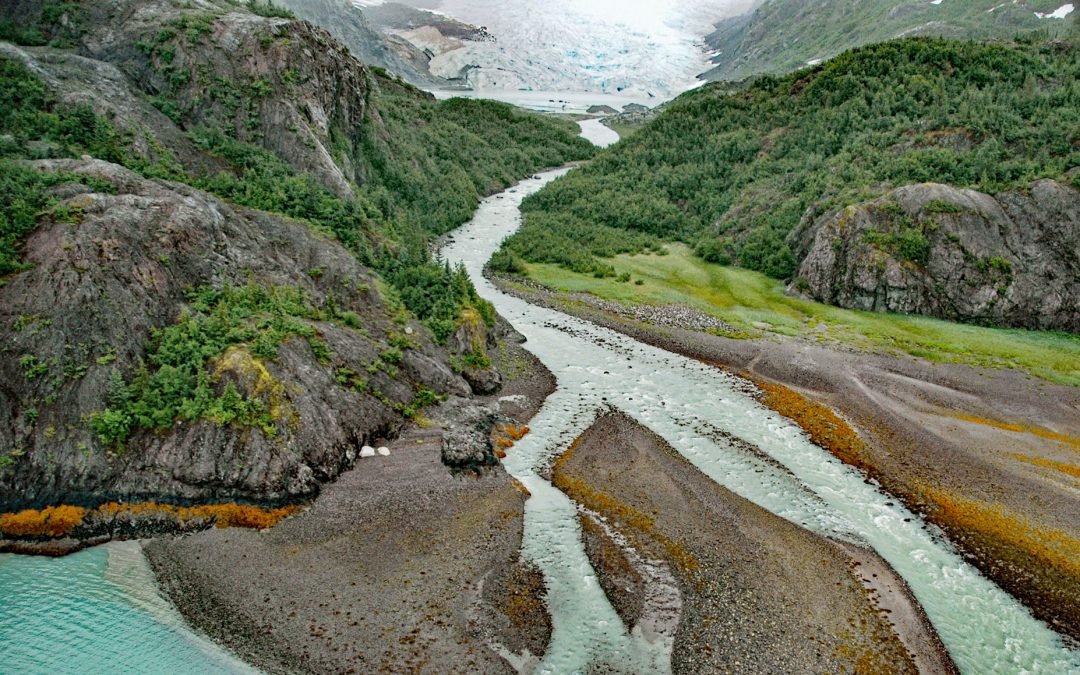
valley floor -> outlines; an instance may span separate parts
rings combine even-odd
[[[756,381],[766,405],[799,423],[815,442],[863,472],[942,529],[969,560],[1063,634],[1080,640],[1080,469],[1075,457],[1080,448],[1080,388],[1045,381],[1019,369],[992,369],[957,363],[935,362],[909,355],[854,348],[840,340],[823,340],[735,326],[741,340],[723,336],[725,330],[694,330],[716,318],[672,305],[634,309],[575,290],[603,291],[606,283],[630,297],[641,288],[606,280],[594,285],[576,275],[557,276],[545,268],[535,277],[564,290],[556,291],[504,279],[495,280],[503,291],[589,320],[649,344],[679,353]],[[1048,351],[1032,350],[1034,359],[1044,359],[1049,352],[1062,360],[1057,373],[1074,377],[1080,349],[1070,352],[1073,338],[1029,334],[1020,338],[1046,342]],[[939,322],[941,332],[982,331],[1008,349],[1025,350],[994,331]],[[902,326],[908,317],[868,317],[880,326],[893,319]],[[685,297],[643,294],[642,299],[671,301]],[[706,282],[699,292],[717,291]],[[646,275],[646,290],[654,281]]]
[[[481,476],[451,475],[439,460],[443,434],[439,421],[467,402],[456,401],[432,413],[436,425],[419,425],[390,444],[391,456],[361,459],[304,512],[265,532],[218,530],[147,544],[147,553],[167,593],[193,624],[269,672],[509,672],[530,667],[547,650],[553,627],[545,604],[544,575],[521,561],[525,493],[500,467]],[[814,439],[944,529],[969,560],[1063,634],[1073,636],[1080,616],[1080,499],[1072,469],[1080,443],[1080,390],[1009,369],[994,370],[853,348],[839,340],[812,340],[798,332],[786,336],[729,316],[724,319],[665,303],[635,313],[595,297],[497,279],[502,290],[619,331],[635,339],[734,372],[757,383],[763,403],[798,423]],[[579,504],[584,545],[601,586],[628,629],[648,632],[649,575],[639,568],[642,557],[669,570],[683,603],[671,654],[673,670],[854,670],[869,665],[885,672],[950,672],[954,667],[902,580],[875,554],[831,541],[765,511],[714,483],[648,430],[618,413],[600,416],[553,466],[551,481]],[[487,403],[524,425],[556,387],[552,374],[520,345],[504,342],[494,358],[507,386]],[[1067,354],[1069,342],[1050,337],[1046,354]]]
[[[902,580],[874,552],[837,543],[772,514],[713,482],[659,437],[621,413],[603,414],[555,464],[552,482],[589,511],[583,517],[585,537],[599,540],[587,549],[608,596],[617,598],[621,590],[630,604],[647,594],[632,568],[635,557],[661,560],[672,570],[682,593],[682,612],[672,655],[673,673],[732,672],[834,672],[955,673],[952,662]],[[635,552],[626,556],[604,531],[612,526]],[[635,626],[636,612],[619,612],[628,627]]]

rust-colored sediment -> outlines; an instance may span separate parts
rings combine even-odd
[[[961,421],[990,427],[1009,432],[1033,435],[1040,438],[1057,442],[1073,450],[1080,451],[1080,438],[1063,434],[1035,425],[1007,422],[961,413],[955,413],[950,416]]]
[[[762,404],[800,425],[816,444],[828,450],[840,460],[879,481],[888,492],[941,528],[969,555],[980,570],[1030,607],[1036,615],[1075,639],[1080,639],[1080,541],[1061,530],[1039,526],[1026,517],[1009,511],[1002,505],[971,498],[908,476],[887,474],[877,467],[866,445],[852,428],[829,408],[785,386],[745,374],[762,390]],[[1017,433],[1027,433],[1080,449],[1080,440],[1036,426],[1008,423],[962,414],[953,414],[958,419]],[[1071,465],[1040,458],[1012,455],[1014,459],[1056,470],[1080,478],[1080,469]]]
[[[1074,478],[1080,479],[1080,467],[1073,465],[1044,458],[1038,457],[1032,457],[1017,453],[1011,453],[1010,457],[1019,461],[1033,465],[1053,470],[1070,476]]]
[[[654,519],[647,514],[624,503],[614,496],[604,491],[595,489],[578,479],[571,477],[565,469],[567,464],[582,442],[579,436],[569,447],[552,465],[552,484],[577,503],[614,521],[617,528],[623,531],[627,528],[648,536],[665,550],[671,562],[684,573],[690,573],[699,568],[700,564],[694,555],[681,544],[658,531]]]
[[[792,420],[806,432],[814,443],[828,450],[844,463],[854,467],[873,477],[878,477],[878,472],[871,459],[863,441],[850,425],[836,414],[831,408],[815,401],[785,386],[767,381],[759,377],[744,373],[763,393],[761,403],[779,414]]]
[[[271,509],[232,503],[203,505],[183,507],[151,502],[125,504],[110,502],[91,510],[80,507],[63,505],[50,507],[40,510],[29,509],[13,513],[0,514],[0,533],[8,537],[61,538],[71,535],[86,519],[106,518],[110,519],[120,514],[161,514],[169,516],[182,525],[194,519],[212,520],[217,527],[237,527],[259,529],[271,527],[298,510],[297,506],[288,506]]]
[[[543,599],[546,593],[544,576],[536,569],[523,570],[518,573],[510,575],[506,585],[506,592],[497,601],[497,607],[510,621],[519,632],[527,632],[533,628],[538,618],[546,615],[546,609]]]

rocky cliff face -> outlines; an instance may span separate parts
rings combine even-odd
[[[359,446],[394,433],[405,421],[399,411],[414,402],[419,386],[443,393],[468,395],[468,385],[447,367],[448,356],[416,331],[398,355],[387,357],[391,338],[412,330],[378,292],[375,279],[345,249],[299,223],[229,205],[208,194],[180,184],[148,180],[115,165],[95,160],[52,160],[35,163],[41,170],[61,170],[105,182],[110,192],[75,182],[56,188],[64,206],[79,215],[77,223],[46,222],[27,241],[24,254],[34,268],[10,278],[0,291],[0,448],[17,450],[17,461],[0,473],[0,503],[7,509],[65,501],[83,504],[109,498],[283,501],[308,496],[353,463]],[[298,336],[284,340],[274,358],[257,357],[249,345],[239,345],[211,359],[209,368],[217,394],[231,383],[243,397],[262,401],[273,414],[271,428],[254,428],[203,419],[177,423],[172,429],[138,429],[121,449],[104,444],[87,425],[87,418],[108,407],[114,370],[128,375],[145,359],[154,331],[184,320],[191,288],[227,286],[298,289],[314,308],[337,308],[326,316],[301,319],[327,349],[316,354],[311,341]],[[340,319],[347,311],[362,319],[362,325]]]
[[[294,170],[309,173],[341,197],[352,196],[352,183],[364,184],[364,132],[377,133],[378,113],[367,104],[372,88],[400,86],[387,79],[378,80],[345,46],[321,28],[304,21],[254,15],[224,1],[178,3],[172,0],[116,0],[80,5],[72,51],[29,49],[18,56],[66,99],[80,98],[127,130],[141,130],[142,144],[170,152],[195,174],[206,159],[177,127],[187,130],[203,128],[221,130],[240,141],[257,144],[283,158]],[[17,7],[0,9],[0,16],[23,20],[34,15]],[[72,80],[81,83],[81,93],[73,90]],[[105,90],[118,96],[99,96]]]
[[[135,2],[125,1],[100,4],[83,19],[90,28],[81,39],[82,52],[91,58],[116,65],[144,93],[169,100],[165,112],[185,129],[204,127],[222,129],[241,141],[256,143],[278,155],[297,170],[308,172],[340,196],[351,196],[350,182],[364,182],[360,148],[369,92],[373,84],[367,71],[344,46],[325,31],[306,22],[234,12],[219,14],[221,8],[208,4],[204,11],[178,11],[173,1]]]
[[[279,0],[280,4],[287,7],[299,17],[327,30],[353,53],[358,59],[367,64],[384,68],[419,86],[445,86],[447,81],[431,74],[428,66],[430,59],[420,47],[397,35],[380,31],[380,27],[385,26],[384,21],[375,26],[364,12],[348,0]],[[412,9],[391,3],[370,8],[379,13],[388,13],[393,8],[408,10]]]
[[[18,63],[43,84],[58,107],[85,105],[117,130],[129,168],[94,158],[19,161],[20,168],[72,176],[50,190],[55,203],[21,246],[20,258],[29,268],[0,278],[0,512],[63,503],[91,506],[110,500],[137,501],[282,503],[309,497],[351,465],[362,445],[392,436],[413,416],[440,398],[492,392],[501,384],[494,369],[467,367],[441,347],[371,270],[322,228],[229,203],[191,185],[221,172],[233,176],[244,159],[219,157],[200,145],[198,130],[205,129],[272,152],[297,179],[309,177],[346,200],[364,183],[372,135],[388,135],[371,93],[383,86],[425,105],[431,97],[389,77],[377,77],[328,33],[303,21],[253,14],[226,0],[122,0],[79,4],[79,11],[46,18],[39,3],[19,1],[0,7],[0,18],[36,26],[58,46],[20,47],[0,41],[0,58]],[[176,402],[167,377],[149,389],[145,384],[171,367],[161,355],[172,348],[202,350],[198,389],[171,418],[152,420],[129,402],[138,391]],[[199,306],[198,295],[224,289],[248,289],[236,306]],[[491,343],[483,324],[477,332],[459,331],[450,346]],[[63,155],[63,147],[33,140],[36,157]],[[102,415],[117,410],[123,432],[105,431]],[[284,302],[265,311],[250,301],[278,293]],[[204,344],[189,336],[203,323],[218,331]],[[365,219],[363,237],[393,241]],[[0,172],[13,171],[11,160],[2,159]],[[282,178],[278,190],[289,191],[291,178]],[[147,177],[182,177],[188,184]]]
[[[806,219],[790,238],[800,264],[791,292],[807,295],[814,299],[852,309],[922,314],[952,320],[1007,326],[1080,332],[1080,191],[1052,180],[1039,180],[1027,190],[992,195],[935,184],[910,185],[895,190],[877,200]]]

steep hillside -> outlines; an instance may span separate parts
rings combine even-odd
[[[947,318],[1076,330],[1076,240],[1073,225],[1080,195],[1066,186],[1080,184],[1080,56],[1073,42],[1055,41],[1026,45],[982,44],[915,37],[854,50],[820,66],[780,78],[764,77],[741,89],[714,84],[677,98],[656,120],[594,161],[525,201],[526,224],[495,264],[512,270],[515,256],[601,276],[615,274],[603,256],[660,249],[661,241],[689,242],[706,261],[739,265],[783,279],[806,275],[798,284],[820,298],[854,307],[926,312]],[[935,230],[939,221],[974,224],[952,213],[971,210],[952,203],[941,205],[944,215],[915,219],[895,207],[864,241],[877,251],[903,259],[930,288],[960,280],[1002,291],[996,307],[942,302],[846,302],[844,289],[824,290],[836,280],[845,285],[843,271],[826,277],[798,270],[808,247],[805,235],[789,236],[802,223],[802,232],[839,210],[880,198],[897,187],[934,181],[997,196],[1007,210],[987,222],[1032,229],[1028,239],[979,245],[986,238],[961,236],[959,245],[945,236],[955,228]],[[1038,178],[1061,183],[1053,208],[1035,205],[1023,195]],[[1063,304],[1040,310],[1024,306],[1041,299],[1039,288],[1053,288]],[[1010,274],[986,274],[994,259],[1006,260]],[[934,277],[939,264],[954,268],[955,280]]]
[[[114,0],[100,3],[13,3],[0,8],[5,34],[23,44],[0,43],[0,89],[7,103],[0,117],[0,511],[66,502],[93,506],[109,499],[281,503],[309,496],[351,464],[363,443],[393,434],[410,417],[447,395],[465,396],[496,381],[483,347],[496,318],[462,273],[434,263],[428,250],[430,239],[467,219],[480,196],[543,167],[590,155],[572,126],[483,102],[442,102],[364,66],[328,34],[266,3]]]
[[[784,73],[823,61],[851,48],[901,37],[924,36],[975,39],[1010,39],[1021,33],[1038,30],[1053,34],[1066,30],[1073,4],[1057,0],[1022,0],[1018,2],[1001,2],[997,0],[942,0],[938,2],[898,0],[764,0],[752,13],[718,22],[715,32],[705,38],[709,46],[716,54],[712,61],[717,65],[702,76],[708,80],[737,79],[764,73]]]
[[[380,25],[373,23],[367,14],[349,0],[278,0],[279,4],[289,9],[299,17],[325,29],[349,49],[357,59],[368,65],[384,68],[418,86],[447,85],[446,81],[431,74],[428,65],[430,58],[421,49],[405,39],[380,30]]]

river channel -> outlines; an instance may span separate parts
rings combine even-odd
[[[555,632],[539,672],[568,673],[600,666],[635,672],[661,672],[669,667],[672,636],[669,631],[628,634],[604,595],[584,550],[574,504],[540,475],[543,469],[592,423],[597,410],[616,407],[666,440],[712,480],[778,515],[825,535],[874,548],[905,579],[963,673],[1080,673],[1080,656],[1023,606],[964,561],[946,541],[895,500],[810,441],[796,425],[762,406],[747,393],[746,383],[719,370],[639,342],[618,333],[502,293],[482,276],[483,266],[502,241],[521,225],[520,202],[569,169],[543,173],[483,202],[471,222],[456,231],[441,255],[452,264],[463,263],[483,296],[527,338],[526,346],[557,376],[558,388],[531,423],[532,432],[513,448],[504,465],[533,493],[526,506],[524,554],[544,571]],[[613,133],[592,120],[583,124],[583,135],[597,142],[608,143]],[[765,452],[774,462],[752,455],[724,439],[733,436]]]

